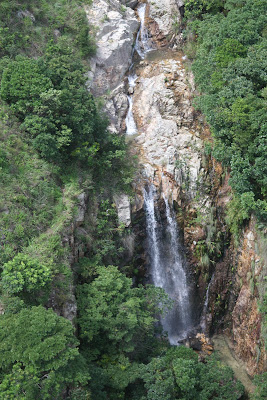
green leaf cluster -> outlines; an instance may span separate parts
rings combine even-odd
[[[21,57],[9,63],[8,67],[4,69],[1,82],[1,90],[0,94],[3,100],[9,104],[31,139],[33,147],[40,152],[41,156],[50,161],[63,161],[74,157],[87,162],[99,151],[105,130],[105,124],[98,114],[93,98],[86,89],[85,84],[84,72],[79,60],[75,58],[70,49],[62,49],[52,44],[48,49],[44,58],[38,60]]]
[[[229,367],[224,366],[214,357],[208,358],[206,364],[198,362],[197,354],[191,349],[183,347],[175,347],[170,349],[162,357],[152,358],[151,362],[144,366],[142,372],[142,378],[144,381],[147,392],[146,396],[142,396],[142,400],[160,400],[164,399],[169,400],[202,400],[217,399],[234,400],[239,399],[244,392],[244,389],[241,383],[235,381],[233,373]]]
[[[85,365],[77,349],[78,342],[74,335],[73,328],[69,321],[56,315],[51,309],[47,310],[41,306],[21,310],[14,314],[5,314],[0,317],[0,373],[2,377],[0,385],[0,398],[3,399],[9,398],[13,399],[18,398],[30,400],[35,398],[48,399],[52,398],[57,399],[62,398],[63,391],[67,383],[73,387],[86,383],[89,378]]]
[[[77,53],[84,57],[92,55],[96,49],[93,37],[91,33],[83,7],[84,4],[90,5],[91,0],[86,1],[70,0],[60,0],[56,2],[51,0],[41,0],[37,2],[33,0],[26,0],[22,2],[15,0],[4,0],[0,2],[0,18],[1,22],[0,35],[0,57],[8,56],[13,57],[20,53],[33,57],[39,56],[43,52],[47,42],[54,37],[59,41],[64,40],[71,44]]]
[[[16,294],[24,291],[29,292],[34,292],[39,290],[43,288],[51,281],[51,269],[47,266],[42,265],[38,260],[34,260],[27,256],[22,254],[18,254],[13,260],[8,262],[3,265],[2,280],[2,286],[3,290],[10,294]]]
[[[185,17],[186,19],[197,18],[201,18],[202,15],[206,13],[215,13],[223,9],[224,4],[226,0],[186,0],[185,3]]]
[[[153,297],[151,291],[146,291],[143,287],[137,288],[132,288],[132,280],[120,272],[117,267],[110,266],[108,267],[97,267],[96,270],[97,277],[89,284],[85,284],[78,287],[78,306],[80,310],[80,316],[78,320],[81,330],[81,337],[85,339],[95,351],[115,356],[121,352],[126,354],[134,351],[140,338],[146,336],[153,335],[153,329],[154,319],[153,314],[157,309],[157,301],[166,302],[165,294],[157,288],[153,290],[159,294]]]

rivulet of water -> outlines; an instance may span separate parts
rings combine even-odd
[[[179,241],[178,230],[174,211],[170,206],[166,198],[164,198],[166,213],[166,221],[160,220],[160,214],[156,212],[155,202],[156,190],[154,186],[150,185],[147,190],[144,190],[144,198],[146,217],[146,226],[151,276],[155,286],[163,288],[168,295],[173,300],[174,304],[171,310],[160,320],[164,331],[168,332],[168,337],[171,344],[177,345],[179,340],[186,338],[188,333],[192,328],[192,323],[191,308],[189,296],[189,288],[185,271],[185,264],[181,246]]]
[[[134,54],[135,50],[143,60],[145,56],[149,51],[154,50],[149,39],[148,31],[145,25],[145,17],[147,4],[143,3],[137,8],[137,12],[140,20],[140,27],[137,36],[135,45],[132,56],[133,58]],[[133,94],[135,86],[135,82],[137,78],[136,74],[134,72],[134,66],[133,62],[129,70],[130,74],[128,78],[129,88],[130,89],[128,97],[128,106],[129,104],[128,112],[126,118],[126,135],[134,135],[138,133],[137,127],[134,119],[133,110],[132,112],[133,106]]]
[[[135,122],[132,109],[133,107],[133,99],[132,94],[127,96],[128,98],[128,102],[129,106],[128,111],[126,118],[126,134],[129,135],[134,135],[138,133],[137,127]],[[129,76],[128,78],[129,88],[132,88],[134,91],[135,83],[137,77],[134,73],[130,75]]]
[[[206,319],[208,310],[209,296],[210,288],[214,280],[214,276],[216,276],[213,274],[207,288],[204,305],[203,308],[200,320],[200,326],[204,334],[205,332],[206,334],[207,327],[207,323]]]
[[[145,21],[146,9],[147,5],[146,3],[142,3],[137,9],[137,13],[139,17],[140,21],[140,28],[138,32],[136,40],[135,49],[139,55],[142,59],[145,57],[146,53],[153,49],[151,45],[151,41],[149,38],[148,31],[145,25]]]
[[[155,286],[163,288],[163,281],[162,276],[163,272],[161,266],[161,260],[160,249],[158,243],[159,243],[158,232],[158,223],[156,217],[154,199],[155,193],[155,189],[153,185],[151,185],[148,190],[149,191],[144,190],[144,200],[146,215],[146,228],[148,240],[150,258],[151,262],[151,269],[153,280]]]

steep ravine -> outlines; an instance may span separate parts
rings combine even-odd
[[[210,133],[201,116],[194,109],[192,104],[195,88],[192,74],[188,70],[182,50],[177,50],[179,39],[173,17],[180,19],[179,9],[183,2],[171,0],[148,0],[143,22],[146,29],[145,37],[149,44],[146,48],[137,42],[138,52],[133,52],[135,41],[140,39],[140,19],[134,10],[138,5],[136,1],[123,1],[131,7],[122,8],[118,0],[95,0],[92,8],[87,7],[88,22],[98,27],[96,36],[98,48],[89,77],[88,83],[94,93],[104,98],[106,111],[111,122],[111,130],[119,134],[126,134],[126,116],[129,124],[129,104],[131,113],[129,139],[132,153],[138,155],[139,169],[134,183],[135,199],[131,205],[128,197],[122,193],[116,200],[120,220],[127,226],[132,225],[136,240],[136,258],[144,279],[149,279],[149,258],[145,240],[146,209],[144,191],[153,185],[156,193],[155,200],[162,224],[167,224],[167,201],[171,210],[176,210],[180,236],[185,246],[183,251],[187,257],[186,269],[187,279],[191,286],[190,292],[195,298],[191,303],[195,328],[203,329],[207,334],[224,333],[230,338],[233,350],[244,364],[250,376],[263,371],[266,367],[266,356],[261,335],[261,319],[257,304],[258,293],[257,280],[264,275],[262,259],[257,241],[257,235],[253,221],[244,233],[244,237],[238,248],[232,241],[224,220],[225,208],[231,195],[227,176],[222,177],[222,167],[204,152],[204,141],[210,141]],[[212,260],[204,262],[204,251],[209,243],[215,244],[216,250]],[[165,46],[172,43],[172,49]],[[149,46],[154,49],[149,53]]]

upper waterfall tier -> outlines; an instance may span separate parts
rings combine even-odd
[[[147,8],[147,4],[146,3],[142,3],[137,9],[137,13],[139,17],[141,25],[137,35],[135,47],[135,49],[138,53],[141,58],[144,59],[145,55],[154,48],[153,47],[153,46],[151,38],[149,38],[148,30],[145,23],[146,12]]]

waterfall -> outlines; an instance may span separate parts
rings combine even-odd
[[[152,50],[152,49],[148,34],[148,31],[145,25],[145,21],[146,9],[147,5],[146,3],[142,3],[137,9],[138,17],[139,15],[141,25],[137,35],[135,47],[135,49],[141,58],[144,59],[145,56],[148,51]]]
[[[191,306],[189,296],[189,288],[184,267],[182,248],[179,242],[178,229],[174,213],[171,209],[167,200],[164,198],[166,210],[167,226],[164,226],[164,222],[157,218],[154,198],[156,194],[155,188],[152,184],[148,189],[144,191],[144,198],[146,217],[146,224],[148,243],[148,248],[152,280],[155,286],[163,288],[174,303],[173,307],[164,318],[160,319],[164,331],[168,332],[168,337],[171,344],[177,345],[179,340],[184,339],[192,328]]]
[[[158,287],[164,288],[163,286],[164,282],[162,278],[163,271],[162,269],[160,257],[160,252],[158,244],[157,223],[155,211],[154,199],[155,193],[155,189],[153,185],[150,185],[148,192],[144,189],[144,198],[146,214],[146,222],[147,222],[146,226],[149,245],[149,250],[151,261],[151,266],[153,279],[153,283]]]
[[[129,91],[131,94],[127,96],[128,98],[128,102],[129,106],[128,111],[126,118],[126,134],[129,135],[134,135],[138,133],[137,127],[135,122],[132,110],[133,105],[133,101],[132,94],[134,90],[135,84],[135,82],[137,78],[137,77],[134,73],[130,75],[129,75],[128,79],[129,87]]]
[[[151,45],[151,41],[149,40],[148,31],[145,25],[145,17],[147,4],[143,3],[137,8],[137,12],[140,20],[140,27],[137,36],[135,46],[133,50],[132,59],[134,55],[135,50],[143,60],[147,53],[153,49]],[[133,106],[133,95],[135,84],[137,77],[133,70],[135,65],[132,63],[130,70],[131,73],[128,78],[129,87],[128,104],[129,105],[128,112],[126,118],[126,135],[134,135],[138,133],[137,127],[134,118],[132,110]]]
[[[180,308],[181,322],[185,331],[191,326],[191,315],[189,298],[189,294],[186,276],[183,266],[182,250],[181,246],[179,242],[178,233],[178,229],[176,220],[174,212],[171,212],[168,200],[163,195],[165,203],[167,220],[167,230],[170,235],[170,240],[171,260],[172,266],[170,269],[170,281],[172,282],[174,291],[175,299]]]

